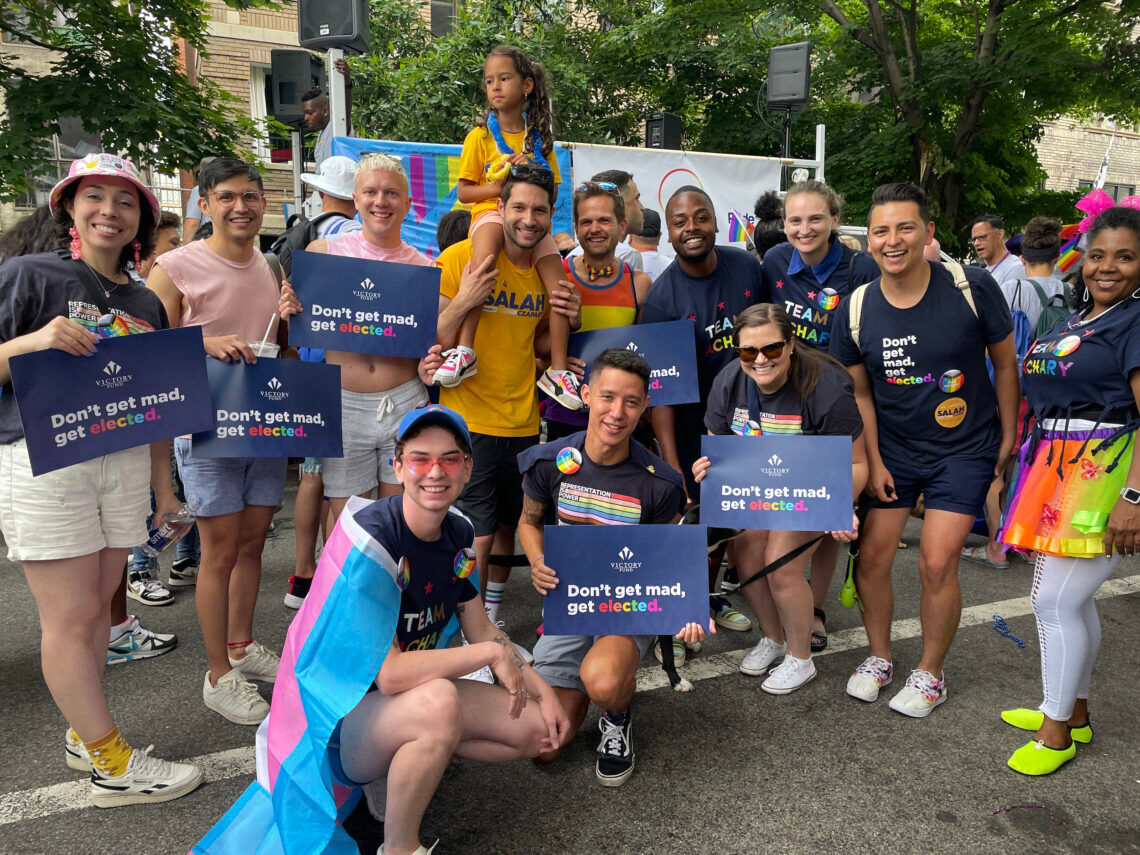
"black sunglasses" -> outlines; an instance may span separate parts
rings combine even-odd
[[[760,353],[768,360],[775,360],[781,355],[788,342],[783,340],[758,347],[750,346],[736,346],[735,349],[739,357],[745,361],[754,361]]]
[[[510,170],[510,177],[518,179],[538,179],[552,186],[554,185],[554,180],[552,171],[545,167],[530,163],[513,165]]]

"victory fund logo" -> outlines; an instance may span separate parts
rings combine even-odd
[[[119,388],[125,385],[131,381],[133,375],[122,373],[123,367],[112,360],[101,370],[107,378],[96,380],[96,385],[109,389]]]
[[[288,397],[289,393],[283,389],[283,384],[275,377],[273,377],[267,382],[268,390],[260,390],[260,395],[270,401],[281,401]]]
[[[790,472],[790,468],[782,466],[782,458],[773,453],[767,460],[768,467],[761,467],[760,471],[771,477],[781,477]]]
[[[610,568],[620,572],[632,572],[641,568],[643,562],[635,562],[631,560],[635,554],[628,546],[624,546],[617,554],[620,561],[610,562]]]
[[[353,290],[354,295],[363,300],[368,301],[379,299],[381,295],[380,291],[375,290],[376,286],[370,277],[366,277],[359,285],[360,290]]]

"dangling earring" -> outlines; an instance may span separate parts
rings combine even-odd
[[[141,242],[137,239],[135,239],[131,242],[131,246],[134,251],[134,268],[136,271],[140,268],[141,262],[140,254],[141,248]]]
[[[78,261],[81,257],[81,245],[79,233],[74,225],[69,228],[69,233],[71,240],[69,245],[71,258]]]

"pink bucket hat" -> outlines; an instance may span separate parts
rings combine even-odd
[[[53,215],[59,207],[62,191],[68,186],[87,176],[112,176],[125,179],[136,186],[149,205],[156,224],[160,216],[160,207],[157,197],[145,184],[139,171],[130,160],[110,153],[93,153],[72,162],[68,176],[60,181],[53,187],[49,199],[49,205]]]

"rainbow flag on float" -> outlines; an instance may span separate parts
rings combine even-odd
[[[289,628],[274,689],[270,715],[258,733],[258,778],[191,851],[191,855],[284,855],[288,853],[323,853],[327,855],[358,855],[358,847],[340,824],[356,806],[363,792],[339,775],[339,757],[328,746],[341,719],[356,706],[376,676],[395,635],[401,596],[396,580],[396,561],[355,520],[355,514],[370,502],[354,497],[345,507],[324,548],[308,595]],[[437,646],[445,648],[458,626],[454,615]]]

